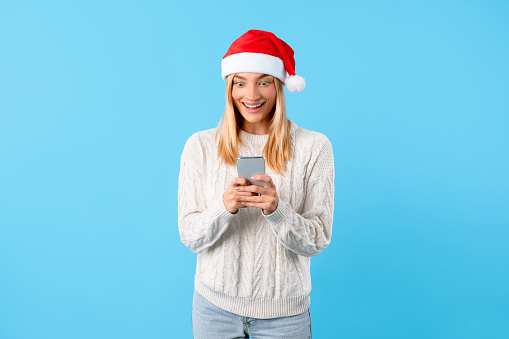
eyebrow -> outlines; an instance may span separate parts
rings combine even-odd
[[[258,80],[265,77],[269,76],[271,76],[267,74],[263,74],[261,75],[256,79]],[[244,80],[245,80],[247,79],[243,77],[238,75],[235,75],[234,78],[238,78]]]

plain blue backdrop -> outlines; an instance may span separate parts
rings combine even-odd
[[[185,142],[192,133],[217,126],[225,105],[220,63],[230,44],[248,29],[271,30],[294,48],[297,73],[307,79],[307,88],[301,93],[286,93],[288,117],[300,126],[326,134],[334,146],[336,173],[335,209],[332,244],[312,261],[311,309],[314,338],[370,339],[375,338],[509,338],[509,177],[509,3],[505,1],[224,1],[220,2],[120,1],[25,1],[4,1],[0,6],[0,330],[1,339],[191,338],[191,308],[196,255],[180,242],[177,224],[177,186],[180,156]]]

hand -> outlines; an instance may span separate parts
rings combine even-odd
[[[240,201],[243,206],[247,206],[258,207],[262,209],[263,214],[268,215],[275,211],[277,208],[279,199],[276,190],[276,188],[270,176],[264,175],[255,175],[250,179],[257,181],[264,181],[266,186],[262,187],[256,185],[240,186],[233,187],[238,192],[237,197],[238,201]],[[250,196],[244,193],[254,193]]]
[[[244,192],[238,192],[235,188],[242,186],[250,185],[250,183],[246,178],[241,178],[235,177],[237,178],[233,178],[223,196],[223,203],[226,209],[232,214],[236,214],[240,208],[247,207],[240,202],[237,198],[239,196],[246,196],[246,197],[250,196],[257,195],[256,193]]]

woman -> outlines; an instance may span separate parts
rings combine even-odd
[[[291,91],[301,91],[305,85],[304,79],[295,74],[295,63],[291,47],[270,32],[250,30],[233,43],[222,61],[222,75],[226,82],[226,108],[218,128],[195,133],[187,141],[182,154],[179,181],[179,231],[182,242],[197,254],[197,261],[192,316],[194,338],[311,338],[310,299],[311,284],[310,273],[310,257],[318,254],[330,243],[333,215],[334,181],[334,167],[332,145],[325,135],[302,128],[286,118],[284,84]],[[256,175],[252,180],[266,182],[264,187],[253,185],[246,179],[237,177],[236,160],[239,156],[262,156],[266,162],[266,175]]]

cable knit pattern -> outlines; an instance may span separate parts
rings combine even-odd
[[[241,208],[237,214],[230,214],[223,205],[222,197],[232,179],[237,176],[236,166],[223,165],[218,158],[214,139],[216,128],[195,133],[187,140],[181,158],[178,194],[178,224],[181,241],[197,255],[195,286],[198,293],[220,308],[244,316],[264,319],[295,315],[304,312],[310,305],[311,280],[310,273],[310,257],[318,254],[330,244],[334,204],[334,163],[332,145],[325,135],[299,127],[290,120],[293,157],[286,165],[286,170],[282,175],[274,173],[267,165],[266,172],[274,182],[279,199],[278,208],[266,217],[258,207]],[[242,145],[239,150],[241,156],[260,156],[269,135],[256,135],[241,131]]]

